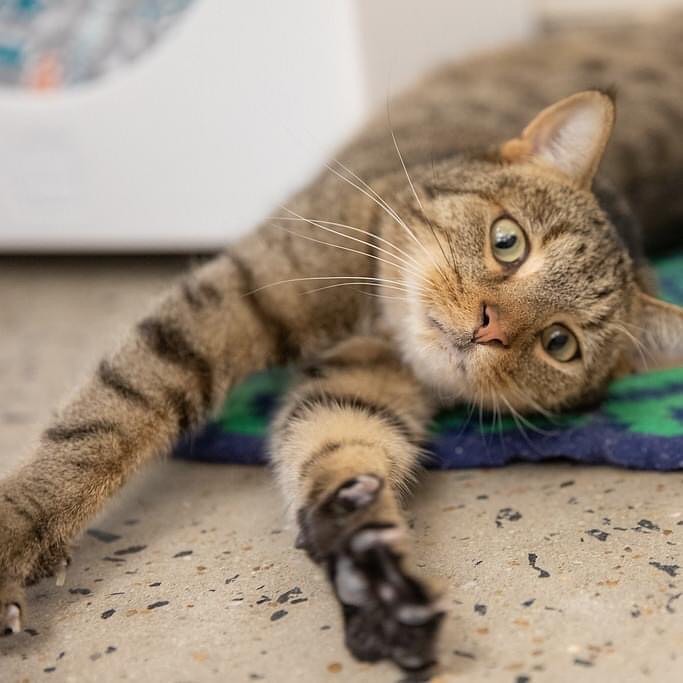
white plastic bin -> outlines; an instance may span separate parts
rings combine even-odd
[[[487,0],[477,3],[443,0],[290,0],[286,2],[198,0],[149,54],[89,85],[47,94],[0,88],[0,251],[157,251],[214,249],[251,227],[314,172],[326,156],[361,122],[369,108],[428,67],[447,58],[524,37],[532,28],[529,0]]]

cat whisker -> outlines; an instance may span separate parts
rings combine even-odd
[[[506,442],[504,437],[503,416],[503,410],[498,400],[496,400],[495,405],[498,421],[498,430],[501,449],[505,455],[506,449]]]
[[[491,446],[495,438],[495,424],[496,426],[495,418],[496,420],[495,405],[496,405],[495,400],[494,394],[489,384],[487,383],[484,393],[488,394],[487,405],[490,406],[489,410],[491,418],[491,425],[490,429],[491,437]],[[485,440],[488,448],[488,443],[485,436]]]
[[[480,435],[484,436],[483,421],[483,408],[484,410],[483,398],[479,389],[478,388],[476,398],[477,400],[479,416],[479,427]]]
[[[352,282],[346,282],[329,285],[305,291],[304,293],[308,294],[322,291],[338,287],[351,286],[371,286],[402,291],[408,293],[412,291],[406,288],[392,285],[388,285],[381,283],[362,281],[354,281]],[[408,301],[407,297],[405,300]]]
[[[400,301],[406,303],[410,303],[410,300],[404,297],[378,294],[377,293],[361,291],[360,293],[367,296],[389,300],[396,301]]]
[[[298,218],[291,216],[287,217],[273,217],[273,220],[292,221],[303,220],[307,222],[313,221],[315,224],[319,223],[324,225],[348,229],[365,235],[374,240],[381,242],[394,249],[399,253],[404,256],[416,266],[419,268],[421,265],[417,259],[390,241],[370,231],[343,223],[319,219]],[[295,213],[284,206],[282,208],[291,213]]]
[[[437,235],[433,225],[426,213],[426,212],[407,169],[404,158],[400,150],[391,120],[389,102],[387,99],[387,113],[392,140],[399,159],[412,193],[425,220],[429,227],[433,237],[439,247],[445,261],[448,265],[448,260],[442,244]],[[454,254],[451,247],[452,260],[451,269],[460,282],[460,277],[455,264]],[[440,273],[445,282],[448,283],[448,280],[440,266],[432,259],[435,266]]]
[[[438,237],[434,228],[425,211],[416,189],[407,169],[404,158],[400,150],[391,120],[389,102],[387,98],[387,113],[390,131],[394,147],[396,151],[409,186],[420,210],[443,256],[444,260],[449,263],[441,242]],[[439,265],[432,259],[433,263],[447,284],[448,280]],[[453,263],[453,269],[455,273],[455,264]]]
[[[402,227],[411,238],[423,251],[437,269],[439,268],[437,263],[421,241],[417,237],[414,232],[391,206],[369,185],[361,178],[341,162],[336,160],[332,160],[365,187],[362,187],[353,182],[348,178],[328,164],[325,165],[327,169],[341,179],[359,191],[373,201],[379,206],[401,227]]]
[[[414,232],[409,228],[405,222],[398,214],[375,190],[338,160],[332,160],[363,185],[362,186],[355,183],[336,169],[326,164],[327,169],[340,179],[359,191],[385,211],[399,226],[403,228],[412,239],[429,255],[425,248],[416,236]]]
[[[476,402],[468,398],[467,400],[468,410],[466,418],[457,436],[461,437],[465,430],[468,428],[474,414],[476,406]]]
[[[501,398],[506,405],[515,424],[517,429],[533,453],[539,454],[539,452],[534,444],[529,437],[524,428],[524,422],[526,422],[528,427],[530,424],[522,418],[521,414],[509,403],[505,397],[501,395]]]
[[[313,226],[344,238],[360,243],[385,254],[406,266],[412,274],[421,279],[425,279],[419,271],[414,271],[412,264],[399,256],[365,240],[350,236],[329,227],[312,219],[308,219],[285,207],[281,207],[286,211],[292,214],[295,220],[303,221]]]
[[[250,295],[277,285],[309,281],[332,280],[352,280],[356,281],[361,280],[371,282],[380,282],[395,285],[404,285],[404,283],[377,277],[355,276],[312,276],[308,277],[292,278],[269,283],[245,293],[245,296]]]
[[[382,258],[376,255],[341,245],[339,245],[305,235],[278,225],[270,224],[294,236],[323,245],[358,254],[375,260],[380,261],[409,274],[414,274],[402,266]]]
[[[516,423],[518,420],[530,430],[544,436],[551,436],[557,432],[542,429],[530,421],[519,412],[512,405],[501,392],[500,397],[506,405]]]
[[[489,384],[489,401],[491,405],[492,419],[491,428],[492,444],[496,436],[497,427],[499,427],[498,436],[502,446],[503,441],[502,434],[502,421],[500,403],[494,389]]]
[[[557,425],[557,415],[542,406],[520,387],[518,383],[511,377],[507,377],[506,380],[508,383],[509,388],[516,392],[518,397],[521,397],[522,401],[528,404],[533,410],[541,415],[547,420]]]

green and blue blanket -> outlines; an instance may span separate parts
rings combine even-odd
[[[497,421],[490,416],[472,417],[466,408],[452,410],[439,415],[433,426],[429,448],[433,455],[429,464],[438,469],[503,465],[514,460],[534,461],[562,457],[586,463],[611,464],[638,469],[671,470],[683,468],[683,367],[626,377],[613,382],[605,401],[597,408],[584,412],[567,413],[552,420],[537,417],[519,425],[509,416]],[[217,418],[202,431],[180,443],[175,455],[188,459],[213,462],[259,464],[267,461],[265,442],[269,419],[289,379],[289,373],[284,369],[254,376],[230,394]],[[683,253],[657,261],[662,297],[683,306]]]

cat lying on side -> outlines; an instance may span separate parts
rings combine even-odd
[[[683,312],[656,299],[642,247],[675,238],[672,221],[683,218],[683,94],[681,22],[668,22],[630,32],[605,29],[553,37],[444,69],[391,105],[391,129],[381,115],[273,220],[178,282],[71,400],[45,432],[32,460],[0,483],[0,630],[19,631],[25,619],[24,587],[66,563],[72,539],[143,462],[168,451],[181,434],[198,428],[234,384],[253,371],[284,362],[301,362],[301,380],[288,394],[272,428],[272,460],[298,529],[297,545],[325,569],[344,616],[347,646],[356,657],[371,661],[388,658],[409,671],[432,665],[443,611],[429,586],[413,574],[407,559],[410,545],[401,503],[418,467],[427,424],[438,406],[458,401],[512,413],[551,412],[598,400],[613,377],[659,363],[679,363],[683,354]],[[609,92],[593,87],[613,83],[620,87],[619,121],[615,127],[615,100]]]

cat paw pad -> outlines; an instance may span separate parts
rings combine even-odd
[[[344,550],[329,560],[328,567],[330,578],[343,611],[347,647],[356,658],[364,661],[391,660],[405,670],[422,671],[430,668],[436,662],[435,645],[444,612],[424,584],[403,569],[402,556],[395,548],[403,533],[395,525],[367,525],[354,533],[349,539]]]

